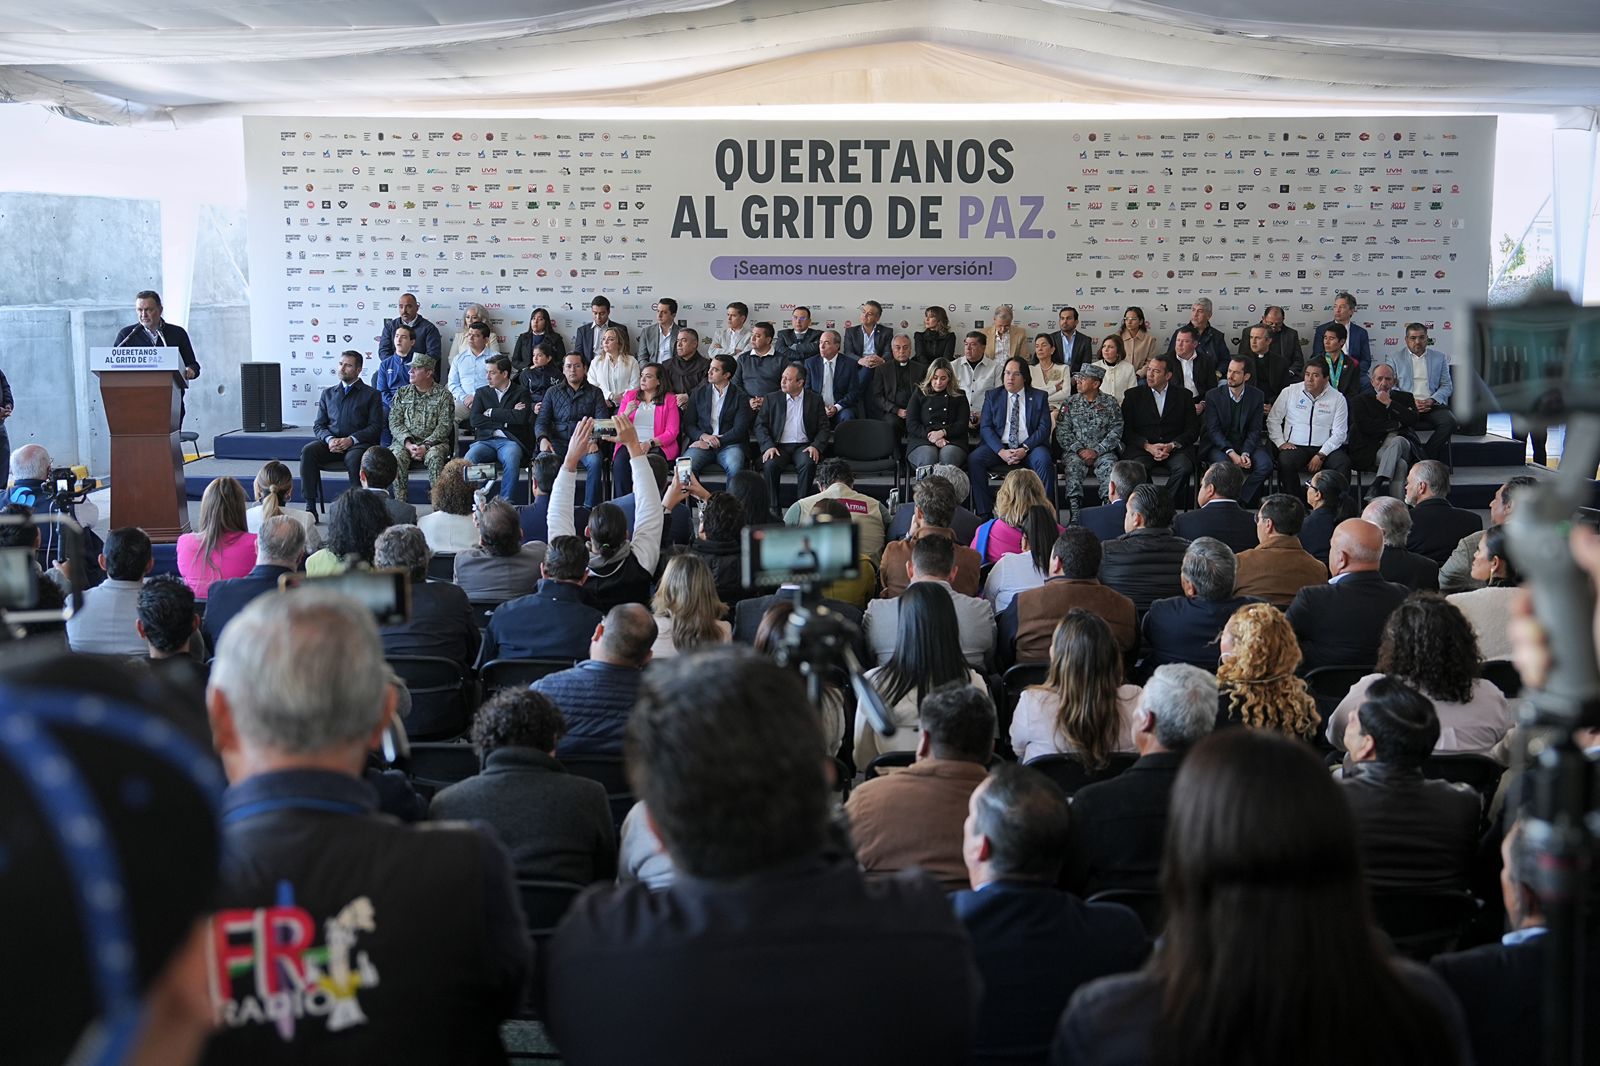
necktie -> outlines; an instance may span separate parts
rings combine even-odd
[[[1020,418],[1019,394],[1013,393],[1010,397],[1010,408],[1007,429],[1007,440],[1010,447],[1014,448],[1019,446]]]
[[[825,360],[823,391],[823,397],[827,405],[833,406],[835,402],[833,387],[833,376],[834,366],[832,360]]]

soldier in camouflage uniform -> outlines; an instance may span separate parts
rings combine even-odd
[[[397,391],[390,409],[389,424],[393,440],[392,451],[399,465],[400,473],[395,487],[398,498],[404,502],[407,497],[407,473],[413,461],[421,461],[426,467],[430,486],[436,481],[444,465],[454,456],[454,400],[448,390],[436,382],[436,359],[418,353],[412,357],[409,375],[411,383]]]
[[[1062,408],[1055,434],[1065,459],[1065,493],[1071,513],[1075,517],[1081,505],[1082,482],[1091,466],[1099,483],[1103,502],[1109,502],[1110,472],[1122,446],[1123,420],[1120,405],[1099,391],[1105,369],[1093,364],[1084,364],[1074,374],[1075,393]]]

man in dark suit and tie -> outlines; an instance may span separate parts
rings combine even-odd
[[[1043,1061],[1056,1023],[1075,989],[1093,979],[1138,968],[1147,953],[1147,935],[1136,913],[1116,904],[1088,903],[1055,887],[1074,826],[1066,798],[1055,784],[1040,774],[1013,764],[1000,764],[972,793],[963,833],[963,854],[972,888],[952,895],[952,906],[972,941],[983,986],[972,1062]]]
[[[1077,514],[1075,523],[1091,531],[1100,541],[1109,541],[1121,536],[1125,531],[1126,501],[1134,488],[1149,481],[1149,476],[1143,465],[1131,459],[1122,459],[1113,464],[1111,470],[1109,502],[1103,505],[1082,509]]]
[[[420,316],[417,297],[411,293],[403,293],[398,301],[396,318],[385,320],[379,342],[378,353],[380,360],[388,357],[394,353],[394,332],[397,326],[404,325],[412,330],[414,343],[413,350],[440,359],[442,342],[438,327],[429,320]]]
[[[756,433],[770,498],[776,504],[779,498],[778,491],[783,472],[791,466],[796,470],[797,498],[807,494],[814,479],[815,468],[827,446],[831,428],[821,396],[807,388],[806,371],[801,365],[792,364],[783,371],[780,391],[765,397],[756,421]]]
[[[1321,350],[1325,336],[1330,327],[1337,323],[1347,333],[1341,346],[1344,354],[1358,365],[1359,377],[1355,391],[1357,394],[1370,391],[1370,376],[1372,357],[1370,338],[1367,329],[1351,320],[1358,306],[1354,297],[1345,291],[1336,296],[1333,305],[1333,320],[1317,326],[1311,334],[1314,348]]]
[[[1454,507],[1448,500],[1451,485],[1449,467],[1437,460],[1424,460],[1411,468],[1406,480],[1405,500],[1412,510],[1412,528],[1406,544],[1407,549],[1422,555],[1443,566],[1462,539],[1483,530],[1483,520],[1474,512]]]
[[[181,391],[187,392],[189,381],[198,378],[201,368],[196,358],[190,338],[184,328],[164,321],[162,316],[163,308],[159,294],[152,290],[143,290],[136,295],[135,305],[138,322],[119,330],[112,347],[174,347],[178,349],[183,366],[177,380]],[[186,408],[180,399],[180,426]],[[0,482],[0,491],[5,488]]]
[[[1238,498],[1252,504],[1272,471],[1272,460],[1265,433],[1265,413],[1268,401],[1263,392],[1253,384],[1252,358],[1240,356],[1229,359],[1226,369],[1226,381],[1206,393],[1199,446],[1207,463],[1227,462],[1241,469],[1243,482]]]
[[[1021,357],[1010,357],[1004,364],[1001,388],[989,390],[985,397],[980,424],[981,443],[967,460],[975,511],[982,517],[992,517],[993,495],[988,483],[989,473],[1009,470],[1025,465],[1036,473],[1044,487],[1047,499],[1055,500],[1055,465],[1048,447],[1052,429],[1046,393],[1031,387],[1031,370]]]
[[[1218,539],[1236,553],[1250,550],[1258,546],[1256,517],[1240,505],[1238,499],[1243,481],[1243,470],[1229,462],[1221,461],[1210,465],[1203,474],[1196,508],[1180,515],[1173,522],[1173,533],[1188,540],[1204,536]]]
[[[868,369],[876,367],[889,358],[891,341],[895,335],[892,328],[881,324],[882,306],[878,302],[869,300],[861,306],[861,323],[848,327],[843,333],[842,350],[845,356],[857,362],[867,358],[876,357],[877,362],[870,363]]]
[[[592,321],[579,326],[574,339],[574,351],[581,355],[586,367],[602,349],[603,332],[614,325],[620,331],[624,341],[630,340],[627,328],[623,323],[611,321],[610,316],[611,305],[609,299],[602,295],[596,295],[591,302],[591,311]]]
[[[1125,455],[1145,468],[1147,476],[1159,468],[1167,470],[1170,485],[1186,495],[1188,484],[1196,469],[1195,444],[1199,436],[1200,420],[1190,392],[1172,379],[1177,369],[1175,356],[1154,354],[1146,364],[1146,381],[1127,391],[1123,399]]]
[[[1388,616],[1412,590],[1384,579],[1380,573],[1383,542],[1380,528],[1361,519],[1349,519],[1335,528],[1329,551],[1330,582],[1302,587],[1285,613],[1299,640],[1303,656],[1302,673],[1323,666],[1374,666],[1383,630]]]
[[[685,420],[689,443],[684,454],[690,456],[692,472],[697,476],[715,461],[729,479],[742,468],[745,461],[745,446],[750,440],[756,416],[748,395],[732,381],[738,369],[735,358],[720,353],[709,360],[707,380],[690,394]]]
[[[1069,374],[1076,374],[1080,367],[1095,360],[1098,356],[1092,339],[1078,331],[1079,317],[1077,309],[1066,305],[1059,312],[1059,328],[1053,338],[1060,358],[1069,368]]]
[[[819,344],[819,354],[808,358],[804,362],[808,384],[823,400],[832,427],[864,414],[864,388],[868,372],[863,372],[855,360],[841,353],[840,333],[831,329],[822,332]]]
[[[315,515],[322,501],[321,472],[323,465],[342,461],[351,486],[359,485],[362,457],[367,449],[378,444],[385,423],[381,394],[361,379],[363,358],[360,352],[350,349],[341,355],[338,366],[339,383],[321,392],[313,428],[316,439],[306,444],[301,453],[301,474],[302,492],[309,510]]]
[[[215,581],[210,585],[202,626],[207,646],[214,657],[217,652],[221,635],[228,622],[258,596],[277,590],[282,575],[298,571],[305,553],[305,530],[296,518],[289,515],[278,515],[263,521],[257,536],[257,563],[250,572],[241,577]]]

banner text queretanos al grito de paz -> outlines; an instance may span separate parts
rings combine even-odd
[[[946,192],[953,186],[1008,185],[1017,173],[1010,157],[1015,147],[1007,139],[725,139],[715,146],[715,175],[723,190],[731,193],[743,184],[767,189],[744,195],[732,212],[716,194],[679,196],[671,234],[674,239],[727,239],[732,225],[749,241],[847,240],[851,242],[967,239],[1053,239],[1056,233],[1038,224],[1047,202],[1044,194],[990,195]],[[1008,282],[1016,275],[1016,262],[1008,256],[882,256],[847,254],[828,256],[718,256],[712,259],[709,273],[719,281],[863,280]],[[847,189],[864,185],[897,189],[938,189],[931,193],[811,192],[828,187]]]

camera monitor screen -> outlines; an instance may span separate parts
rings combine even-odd
[[[0,609],[27,610],[35,608],[38,603],[37,572],[34,549],[25,547],[0,548]]]
[[[859,529],[853,522],[840,521],[801,526],[776,525],[748,527],[743,531],[742,576],[746,588],[777,585],[794,582],[828,582],[859,577]]]
[[[1600,413],[1600,307],[1556,303],[1484,308],[1475,311],[1476,369],[1490,395],[1489,410],[1540,416],[1551,421],[1560,421],[1569,413]],[[1458,383],[1455,394],[1461,397],[1464,391]]]
[[[372,613],[378,625],[399,625],[409,620],[411,607],[409,574],[397,569],[349,570],[343,573],[319,577],[311,577],[301,573],[284,574],[280,579],[281,588],[314,588],[341,593]]]

